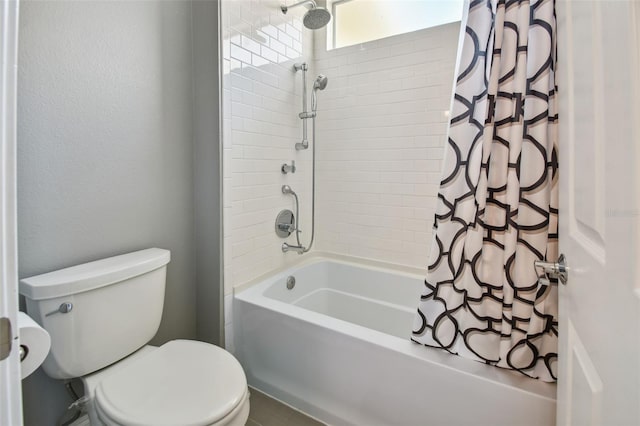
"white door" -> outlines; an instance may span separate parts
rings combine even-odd
[[[559,0],[557,5],[558,23],[558,68],[560,144],[560,250],[566,255],[570,269],[567,286],[560,285],[560,356],[558,390],[558,425],[640,425],[640,83],[639,50],[640,0]]]
[[[16,322],[18,305],[17,284],[16,206],[16,79],[18,4],[17,0],[0,0],[0,56],[1,60],[0,77],[0,247],[0,328],[4,328],[0,333],[0,343],[6,350],[9,342],[4,338],[10,335],[11,349],[6,359],[0,348],[0,425],[17,426],[22,424],[21,385]]]

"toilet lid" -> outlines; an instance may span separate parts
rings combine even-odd
[[[207,425],[217,422],[231,412],[243,399],[247,390],[246,377],[240,364],[231,354],[220,348],[207,343],[185,340],[175,340],[167,343],[104,379],[96,388],[96,402],[104,413],[117,423],[129,425],[182,425],[186,426]]]

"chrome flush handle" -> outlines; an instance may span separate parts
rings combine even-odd
[[[57,309],[46,314],[45,316],[50,316],[58,313],[62,313],[65,314],[73,310],[73,304],[69,302],[64,302]]]

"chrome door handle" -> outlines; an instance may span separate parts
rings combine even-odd
[[[559,255],[558,262],[554,263],[541,261],[535,261],[534,264],[536,268],[541,268],[544,272],[547,275],[551,278],[557,278],[562,284],[566,284],[568,280],[569,267],[568,266],[564,254]]]

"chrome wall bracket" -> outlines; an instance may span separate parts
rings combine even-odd
[[[302,71],[302,82],[303,86],[302,93],[302,111],[299,116],[302,120],[303,124],[303,134],[301,142],[295,143],[295,150],[304,150],[308,149],[309,144],[307,136],[307,119],[302,117],[308,114],[307,107],[307,89],[306,74],[308,70],[308,67],[306,63],[297,63],[293,65],[295,71]]]
[[[282,174],[293,173],[297,172],[296,171],[295,160],[292,160],[290,165],[286,163],[283,163],[281,167],[281,170]]]

